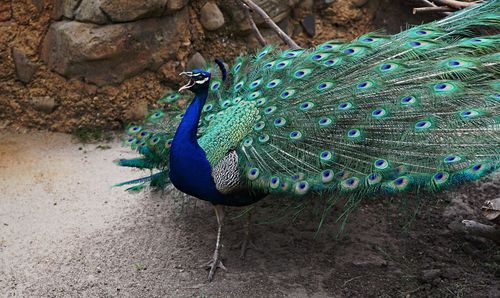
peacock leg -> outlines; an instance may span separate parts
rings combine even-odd
[[[227,269],[222,262],[219,255],[221,247],[221,232],[224,220],[224,207],[221,205],[214,205],[214,210],[217,218],[218,226],[216,245],[213,257],[205,266],[210,269],[208,277],[208,280],[211,281],[214,275],[217,268],[220,268],[224,270],[228,270]]]
[[[249,210],[247,218],[244,227],[244,236],[243,240],[238,243],[235,247],[235,248],[239,248],[241,249],[240,258],[244,259],[246,254],[246,252],[250,247],[256,250],[257,250],[257,247],[252,240],[251,229],[251,224],[252,210]]]

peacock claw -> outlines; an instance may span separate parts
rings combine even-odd
[[[208,281],[212,281],[214,275],[216,270],[219,268],[225,271],[227,271],[227,269],[222,262],[218,257],[213,257],[215,258],[206,263],[203,267],[207,268],[205,269],[210,269],[208,277]]]

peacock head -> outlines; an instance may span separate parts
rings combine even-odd
[[[185,75],[189,77],[190,81],[179,89],[179,92],[185,90],[190,90],[195,93],[208,90],[211,77],[211,73],[201,69],[195,69],[190,72],[183,72],[179,75]]]
[[[190,90],[195,93],[203,92],[208,90],[210,82],[211,77],[211,73],[207,71],[200,69],[195,69],[190,72],[183,72],[179,75],[185,75],[191,78],[190,79],[189,83],[180,88],[179,92],[183,90]],[[225,81],[227,72],[225,67],[222,61],[218,59],[215,59],[215,62],[219,68],[222,76],[222,80]]]

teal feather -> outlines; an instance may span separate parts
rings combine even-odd
[[[132,159],[120,159],[114,162],[118,165],[125,167],[133,167],[143,169],[150,169],[154,167],[154,165],[150,162],[148,158],[136,158]]]
[[[435,191],[467,181],[475,180],[498,169],[500,165],[500,35],[481,36],[478,29],[489,28],[498,31],[500,24],[500,1],[493,0],[457,12],[442,20],[414,27],[392,36],[375,33],[368,33],[350,42],[328,41],[314,48],[282,51],[269,46],[252,55],[239,56],[228,69],[228,79],[223,82],[217,66],[208,67],[212,75],[208,99],[203,109],[198,132],[199,142],[213,167],[227,152],[227,148],[235,148],[239,157],[238,167],[249,191],[296,194],[335,192],[352,194],[360,197],[376,193],[395,193],[411,190]],[[175,92],[164,96],[159,101],[167,107],[149,113],[143,125],[128,127],[126,143],[141,154],[142,158],[118,161],[120,165],[153,170],[159,173],[136,181],[142,189],[144,182],[163,187],[168,181],[170,143],[184,111],[172,109],[177,101],[191,97]],[[219,145],[221,135],[226,136],[227,144]]]
[[[161,172],[148,176],[137,179],[127,181],[115,184],[114,186],[117,187],[128,185],[133,185],[133,184],[142,186],[141,187],[141,188],[146,185],[147,181],[151,186],[158,187],[165,187],[167,184],[168,178],[168,172],[164,171],[166,172]],[[129,189],[131,190],[134,188],[132,187]],[[139,190],[138,188],[135,190]]]

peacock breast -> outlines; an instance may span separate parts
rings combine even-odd
[[[254,125],[259,119],[259,112],[254,101],[243,101],[236,105],[228,108],[218,115],[207,128],[203,136],[197,141],[206,154],[207,159],[213,168],[233,149],[251,132]]]

